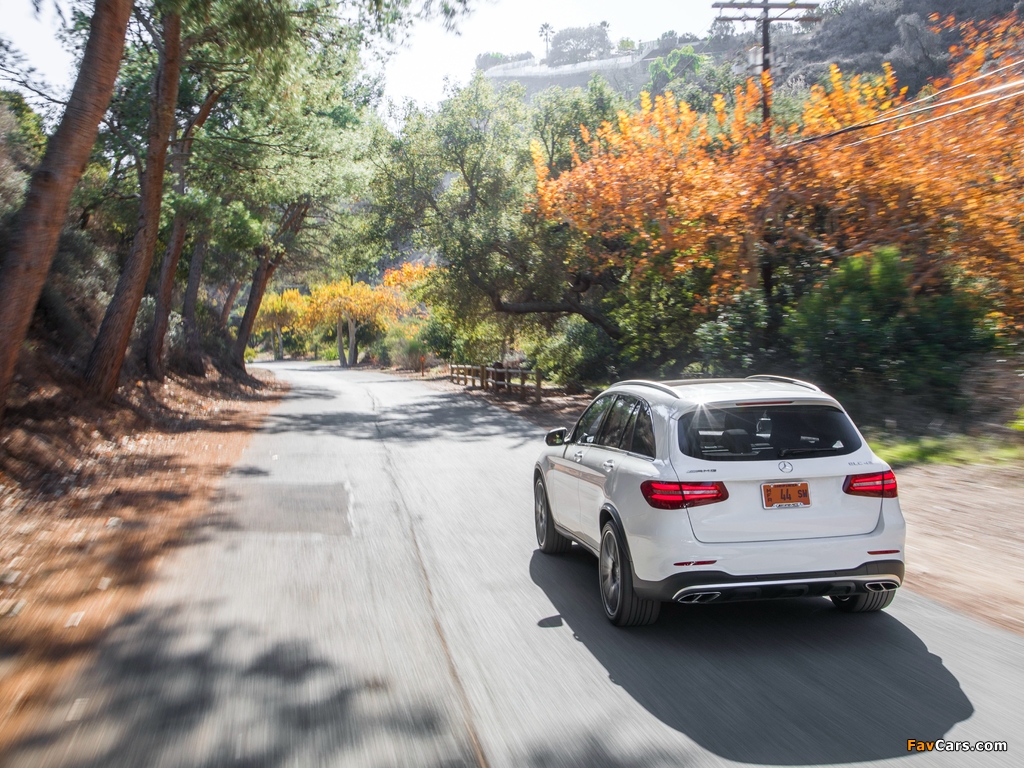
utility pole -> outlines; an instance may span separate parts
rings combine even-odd
[[[769,73],[771,65],[770,24],[774,22],[821,22],[822,16],[805,15],[798,17],[786,15],[791,11],[818,11],[820,2],[783,2],[767,0],[735,0],[731,2],[713,2],[712,7],[718,9],[743,10],[744,16],[719,16],[715,21],[755,21],[761,24],[762,42],[762,73]],[[767,126],[770,121],[771,90],[770,81],[763,77],[762,110],[763,123]],[[747,15],[746,11],[761,11],[760,15],[754,16]]]

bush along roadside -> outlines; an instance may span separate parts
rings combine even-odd
[[[873,254],[844,260],[818,290],[805,297],[783,323],[782,332],[799,367],[821,381],[844,389],[860,384],[892,390],[902,394],[922,394],[936,401],[935,405],[954,411],[958,406],[960,380],[974,358],[992,349],[996,343],[995,328],[989,317],[992,306],[965,280],[948,274],[940,287],[926,293],[914,291],[906,266],[895,249],[880,249]]]

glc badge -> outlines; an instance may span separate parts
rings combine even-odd
[[[785,473],[789,473],[793,471],[793,466],[790,462],[786,461],[781,461],[778,466],[779,470]]]

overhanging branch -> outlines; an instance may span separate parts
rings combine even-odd
[[[568,292],[563,293],[562,301],[506,301],[502,296],[500,290],[486,283],[481,276],[472,270],[468,270],[469,281],[487,296],[495,312],[514,315],[537,314],[576,314],[605,331],[608,336],[616,340],[622,338],[622,331],[605,316],[581,303]]]

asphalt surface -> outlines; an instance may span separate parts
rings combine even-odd
[[[143,609],[112,630],[94,667],[68,684],[60,705],[30,740],[0,762],[12,766],[138,767],[187,766],[333,766],[607,768],[757,764],[1024,765],[1024,639],[973,620],[904,590],[885,613],[845,616],[820,599],[718,606],[666,606],[656,626],[625,630],[609,626],[600,611],[595,560],[580,550],[555,558],[537,553],[532,524],[531,472],[544,430],[488,404],[384,374],[285,362],[270,367],[293,386],[225,482],[193,542],[167,559]],[[907,753],[907,739],[1008,740],[1008,753]]]

